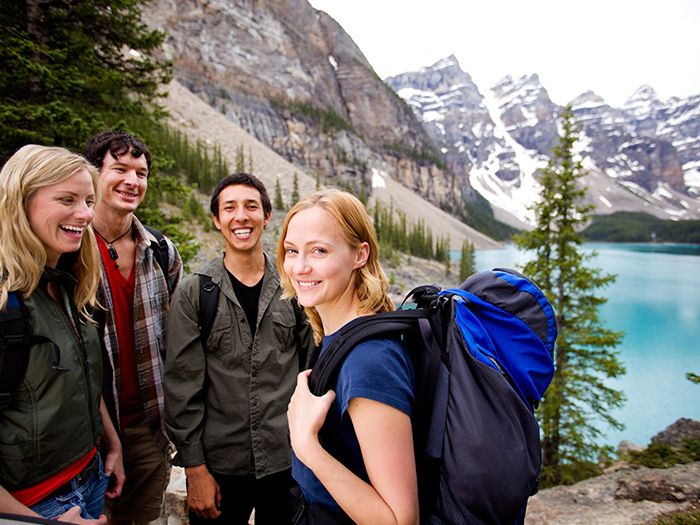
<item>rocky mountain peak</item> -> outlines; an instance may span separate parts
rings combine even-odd
[[[633,103],[638,100],[653,101],[657,101],[658,97],[656,92],[653,87],[645,84],[637,88],[633,94],[628,98],[623,107],[627,107],[631,103]]]
[[[454,55],[450,56],[440,60],[430,66],[421,68],[417,71],[408,72],[385,79],[388,84],[396,91],[409,86],[413,89],[444,93],[450,91],[465,89],[470,92],[478,92],[478,88],[469,74],[463,71]]]
[[[604,106],[608,106],[604,99],[600,96],[591,90],[587,90],[579,95],[573,99],[570,103],[573,109],[590,108]]]
[[[507,132],[511,134],[515,141],[526,149],[535,151],[541,154],[547,154],[553,146],[557,136],[556,123],[554,117],[557,112],[557,107],[550,98],[548,93],[541,83],[537,74],[531,74],[515,79],[509,76],[498,82],[491,90],[498,106],[498,114],[491,117],[502,121]]]
[[[439,60],[431,66],[431,69],[437,70],[444,69],[456,68],[461,70],[458,60],[454,54],[449,55],[449,56]]]
[[[491,90],[499,99],[517,93],[521,94],[546,92],[540,81],[538,74],[531,74],[529,75],[524,75],[515,80],[511,75],[507,75],[493,86]]]
[[[650,86],[646,85],[642,85],[628,98],[624,104],[622,109],[628,113],[630,117],[640,119],[650,117],[658,110],[665,105],[659,99],[655,90]]]

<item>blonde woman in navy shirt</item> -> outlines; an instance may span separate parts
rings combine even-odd
[[[300,523],[418,524],[419,518],[416,471],[410,418],[414,400],[413,372],[411,362],[400,341],[392,339],[371,339],[356,346],[341,366],[335,389],[319,398],[311,394],[308,385],[309,370],[300,374],[288,411],[293,456],[293,475],[302,490],[305,509]],[[289,212],[283,225],[277,252],[277,265],[287,297],[295,296],[307,312],[317,341],[326,349],[338,330],[357,317],[393,310],[394,306],[387,293],[387,280],[378,262],[377,237],[362,202],[348,193],[332,188],[311,194],[299,201]],[[318,433],[322,426],[339,446],[332,456],[320,443]]]

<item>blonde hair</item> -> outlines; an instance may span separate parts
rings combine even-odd
[[[388,281],[379,263],[377,234],[363,204],[354,196],[344,191],[334,188],[328,188],[313,193],[299,200],[288,213],[283,223],[278,243],[276,262],[283,290],[283,298],[295,297],[295,292],[291,281],[284,271],[284,262],[286,254],[284,243],[287,234],[289,223],[294,216],[301,211],[316,206],[320,206],[335,218],[351,248],[358,249],[365,241],[369,246],[369,254],[366,264],[356,270],[355,291],[360,301],[360,311],[367,314],[377,313],[394,310],[394,305],[387,293]],[[315,308],[304,307],[313,330],[316,343],[320,343],[324,333],[320,317]]]
[[[0,308],[5,308],[9,291],[18,291],[25,297],[30,296],[38,287],[46,262],[45,248],[30,226],[26,211],[27,202],[41,188],[62,182],[84,168],[89,173],[96,189],[98,172],[86,159],[63,148],[34,145],[26,145],[18,150],[6,163],[0,172],[0,186],[4,189],[0,194],[0,298]],[[100,276],[100,259],[94,235],[91,228],[87,228],[70,272],[77,278],[73,301],[84,318],[88,318],[86,306],[96,306],[96,297]]]

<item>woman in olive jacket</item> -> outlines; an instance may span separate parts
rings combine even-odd
[[[0,512],[59,519],[76,523],[107,523],[102,511],[109,477],[113,474],[114,482],[107,495],[117,496],[124,478],[119,440],[101,399],[102,364],[99,337],[88,311],[96,305],[95,296],[99,280],[99,256],[90,224],[92,220],[97,172],[84,158],[61,148],[27,145],[16,152],[7,162],[0,173],[0,252],[0,311],[8,309],[8,299],[21,298],[33,340],[26,343],[28,362],[21,384],[10,393],[10,402],[0,415]],[[106,446],[104,464],[99,451],[100,441]]]

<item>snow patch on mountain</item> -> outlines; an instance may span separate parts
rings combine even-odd
[[[372,174],[371,185],[373,189],[380,188],[385,188],[386,186],[385,178],[388,176],[385,172],[381,172],[375,168],[372,168],[371,173]]]
[[[534,222],[534,215],[532,210],[527,208],[539,199],[540,184],[536,180],[534,176],[536,170],[546,165],[546,160],[534,155],[516,142],[508,132],[500,116],[499,104],[490,91],[484,97],[484,103],[495,126],[494,133],[495,137],[504,139],[506,143],[514,153],[516,161],[522,172],[521,178],[508,181],[503,181],[494,175],[499,169],[498,163],[503,151],[500,147],[495,147],[491,152],[487,161],[470,172],[470,182],[474,188],[487,198],[492,204],[511,213],[520,220],[530,223]]]

